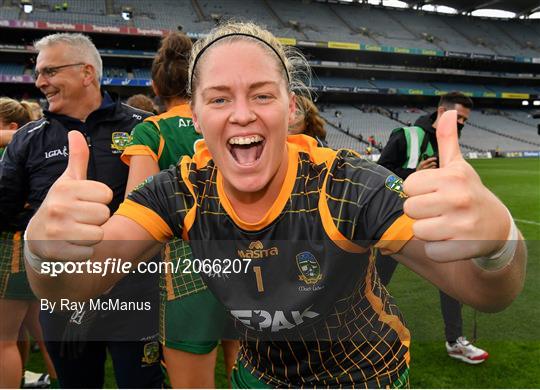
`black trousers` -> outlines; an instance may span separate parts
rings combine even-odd
[[[94,317],[87,311],[80,317],[79,324],[70,324],[72,312],[60,312],[51,314],[47,311],[40,311],[40,320],[46,345],[58,375],[60,388],[103,388],[107,353],[111,356],[116,381],[118,388],[163,388],[163,375],[161,367],[161,350],[158,339],[159,327],[159,296],[157,290],[140,299],[150,302],[150,310],[132,311],[94,311]],[[66,330],[69,326],[72,331],[71,337],[66,337]],[[87,318],[93,318],[90,322]]]
[[[440,300],[440,306],[445,326],[445,336],[447,341],[452,342],[463,335],[462,320],[461,303],[443,292],[439,290]],[[393,274],[398,264],[398,262],[391,257],[382,255],[379,252],[376,262],[376,268],[382,283],[385,287],[389,284]]]

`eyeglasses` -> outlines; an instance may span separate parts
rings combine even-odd
[[[87,65],[84,63],[72,63],[74,64],[69,64],[52,67],[46,67],[40,70],[35,69],[34,75],[36,81],[40,75],[47,79],[53,77],[62,69],[69,67]]]

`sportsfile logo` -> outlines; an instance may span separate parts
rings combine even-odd
[[[307,319],[312,319],[319,316],[319,313],[310,310],[312,305],[303,311],[285,311],[277,310],[272,313],[264,310],[231,310],[231,314],[248,328],[259,331],[269,329],[273,332],[278,332],[285,329],[290,329],[302,324]]]
[[[278,248],[274,246],[268,249],[265,249],[263,243],[260,241],[251,242],[247,250],[242,250],[240,249],[237,251],[240,258],[248,258],[253,259],[269,257],[274,256],[278,256],[279,252]]]

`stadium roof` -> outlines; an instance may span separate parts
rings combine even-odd
[[[517,14],[517,16],[530,14],[536,11],[540,11],[540,0],[400,0],[412,6],[418,6],[420,7],[427,4],[439,5],[443,5],[454,8],[460,12],[471,12],[480,9],[498,9],[513,12]]]

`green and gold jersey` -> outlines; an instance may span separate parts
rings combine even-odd
[[[397,307],[380,282],[375,269],[375,254],[379,249],[389,253],[397,252],[413,236],[411,219],[403,214],[403,194],[400,180],[384,168],[361,158],[352,151],[318,148],[314,139],[298,135],[289,137],[287,146],[289,155],[287,174],[280,193],[273,206],[261,221],[247,224],[238,217],[224,192],[222,177],[203,142],[197,144],[194,158],[184,158],[176,168],[161,172],[128,197],[117,213],[136,221],[158,240],[180,235],[190,242],[194,259],[210,259],[226,267],[226,259],[243,259],[244,267],[229,272],[212,270],[201,274],[207,285],[233,318],[242,342],[239,361],[256,378],[273,387],[384,387],[394,384],[408,368],[410,336]]]
[[[131,140],[122,155],[122,161],[129,165],[129,160],[132,155],[149,155],[157,162],[161,170],[169,168],[172,165],[176,165],[182,156],[192,156],[194,152],[194,143],[202,138],[195,130],[192,120],[192,114],[188,104],[182,104],[174,107],[163,114],[147,118],[141,123],[135,126],[131,134]]]
[[[151,156],[158,164],[161,171],[177,164],[183,156],[193,156],[195,142],[202,138],[195,130],[192,120],[192,114],[190,108],[186,103],[174,107],[162,114],[147,118],[133,129],[129,143],[121,157],[123,162],[129,165],[131,156],[140,155]],[[167,272],[160,280],[161,290],[166,292],[166,300],[172,300],[195,293],[206,288],[199,276],[195,274],[188,274]],[[189,245],[176,238],[164,250],[164,261],[191,257],[191,251]]]

